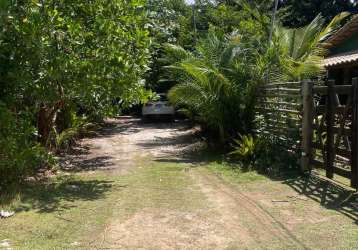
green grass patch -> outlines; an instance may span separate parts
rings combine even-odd
[[[192,180],[188,175],[185,164],[165,163],[153,163],[152,165],[146,166],[139,170],[133,175],[121,178],[127,179],[123,182],[128,184],[128,188],[121,194],[121,200],[119,203],[119,210],[122,209],[128,210],[125,213],[121,212],[118,216],[123,216],[134,213],[144,208],[150,208],[171,209],[187,211],[198,208],[202,205],[203,199],[199,189],[192,185]]]
[[[120,181],[110,179],[104,176],[97,175],[92,177],[76,176],[62,176],[54,178],[45,182],[28,184],[23,187],[21,192],[16,195],[14,201],[10,204],[3,205],[3,208],[12,210],[16,212],[15,216],[10,218],[1,220],[0,229],[0,241],[4,239],[9,239],[12,247],[16,249],[68,249],[75,242],[85,235],[90,235],[101,229],[112,212],[114,193],[122,188]]]
[[[265,176],[260,174],[253,170],[247,171],[245,171],[242,169],[240,164],[235,164],[224,162],[213,162],[206,165],[206,169],[207,169],[211,172],[231,182],[231,183],[242,184],[254,182],[258,181],[262,181],[269,180]]]

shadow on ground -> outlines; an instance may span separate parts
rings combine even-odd
[[[189,131],[192,127],[192,125],[186,121],[178,120],[175,122],[166,122],[158,121],[144,122],[139,118],[123,116],[115,119],[108,120],[103,124],[101,129],[96,133],[95,139],[112,139],[119,135],[120,136],[126,136],[130,139],[130,136],[143,131],[151,129],[157,129],[170,130],[170,132],[181,132]],[[67,172],[82,172],[100,170],[111,170],[115,167],[113,161],[115,155],[109,155],[107,154],[91,156],[91,148],[88,146],[79,144],[76,145],[60,159],[60,168]],[[180,135],[172,137],[168,137],[154,136],[154,138],[146,141],[144,140],[133,143],[141,150],[147,151],[156,150],[168,155],[172,153],[171,151],[166,152],[166,148],[171,147],[176,147],[180,148],[194,143],[196,139],[189,133],[185,133]],[[192,159],[182,160],[185,162]],[[168,161],[175,161],[172,159],[168,159]],[[181,161],[178,158],[175,162]],[[179,154],[175,153],[176,157]]]
[[[104,170],[108,169],[115,164],[111,161],[112,157],[108,156],[101,156],[93,157],[88,159],[84,159],[80,158],[80,155],[77,155],[77,157],[67,159],[64,164],[61,164],[61,169],[68,172],[78,172],[93,171],[102,169]]]
[[[193,164],[192,168],[193,167],[203,165],[205,165],[216,162],[221,162],[223,161],[223,157],[215,151],[211,150],[207,148],[201,144],[197,143],[200,144],[190,148],[187,148],[181,153],[171,157],[170,156],[158,157],[154,160],[155,162],[166,163],[180,163]]]
[[[292,170],[277,177],[273,174],[269,174],[266,172],[258,171],[258,173],[267,177],[274,181],[278,181],[294,190],[299,194],[304,196],[318,203],[322,206],[327,209],[336,211],[350,218],[354,223],[358,225],[358,193],[355,193],[351,190],[341,185],[339,185],[329,180],[323,178],[317,174],[312,174],[309,176],[302,176],[297,170]],[[193,167],[209,164],[213,162],[223,163],[224,161],[228,165],[234,162],[228,162],[223,155],[215,151],[211,151],[208,149],[190,152],[187,152],[174,159],[168,158],[160,158],[155,161],[162,162],[185,163],[193,163]],[[242,169],[243,172],[249,171],[246,169]],[[235,167],[239,166],[236,162]]]
[[[113,181],[101,180],[75,180],[71,178],[64,177],[60,177],[55,180],[57,181],[41,182],[43,183],[35,182],[26,184],[22,189],[20,201],[21,205],[16,208],[16,212],[20,212],[34,210],[38,213],[48,213],[59,212],[76,207],[79,201],[93,201],[106,198],[107,192],[116,188],[125,188],[125,186],[114,185]]]
[[[319,203],[325,208],[337,211],[345,215],[358,224],[358,206],[356,196],[352,196],[352,192],[336,184],[314,175],[307,177],[303,177],[296,173],[277,178],[268,175],[273,181],[279,181],[289,186],[297,192]],[[185,133],[174,137],[162,138],[160,136],[154,137],[154,140],[142,141],[137,143],[140,149],[147,150],[151,150],[156,149],[164,152],[166,147],[170,146],[180,148],[174,154],[169,152],[161,156],[154,157],[154,161],[165,163],[191,163],[193,167],[208,164],[214,162],[221,162],[225,161],[223,154],[220,150],[211,151],[206,147],[201,144],[196,144],[200,139],[193,134],[189,133]],[[128,135],[137,133],[146,129],[169,129],[173,131],[184,131],[189,129],[191,125],[181,121],[174,123],[153,122],[149,123],[142,122],[139,118],[135,119],[132,117],[121,117],[115,120],[111,120],[107,121],[104,127],[98,133],[98,138],[111,137],[119,134]],[[78,161],[74,160],[70,163],[74,166],[72,171],[84,171],[100,169],[105,169],[111,165],[111,158],[107,156],[100,156],[95,158]],[[84,154],[88,154],[88,148],[83,149],[79,149],[77,153]],[[96,191],[101,192],[101,187]],[[95,193],[90,195],[96,196]],[[44,210],[49,209],[44,207]]]
[[[355,194],[351,191],[328,180],[324,179],[317,175],[312,174],[311,176],[306,177],[298,176],[284,180],[283,179],[283,183],[289,186],[293,189],[300,194],[305,196],[319,203],[324,207],[328,209],[334,210],[348,217],[358,224],[358,199],[357,194]]]
[[[146,129],[170,129],[173,131],[183,131],[188,130],[192,125],[186,121],[182,120],[177,120],[174,122],[167,122],[160,120],[153,120],[149,122],[144,122],[141,118],[137,117],[137,118],[129,116],[122,116],[117,118],[114,120],[107,120],[100,131],[98,131],[97,136],[98,138],[109,137],[120,134],[124,135],[128,135],[136,133]]]

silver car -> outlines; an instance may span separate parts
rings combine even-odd
[[[168,101],[165,95],[163,94],[159,94],[159,99],[156,101],[151,101],[145,104],[142,108],[142,115],[144,119],[153,118],[168,118],[173,119],[175,114],[175,109]]]

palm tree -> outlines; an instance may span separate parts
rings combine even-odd
[[[241,41],[241,36],[237,34],[220,37],[211,33],[206,38],[199,41],[195,51],[189,52],[179,46],[171,45],[166,46],[166,56],[165,60],[169,70],[168,79],[178,83],[169,91],[169,99],[178,106],[185,107],[197,116],[198,121],[217,132],[222,143],[226,140],[227,135],[239,133],[244,134],[250,133],[254,119],[255,93],[255,87],[264,83],[267,68],[270,64],[270,78],[277,80],[291,80],[298,81],[302,79],[316,76],[323,71],[322,61],[325,54],[324,41],[337,28],[339,21],[346,17],[348,13],[343,13],[332,20],[328,26],[324,26],[324,19],[320,16],[316,17],[307,27],[296,29],[287,29],[279,26],[275,28],[273,43],[267,50],[262,42]]]
[[[324,70],[322,62],[327,52],[325,48],[325,41],[339,26],[340,22],[350,14],[348,13],[341,13],[334,18],[326,27],[325,24],[325,19],[319,14],[310,24],[303,28],[289,29],[283,27],[279,25],[277,25],[275,30],[274,49],[281,52],[280,58],[284,71],[279,73],[279,80],[288,80],[299,81],[303,79],[308,79],[320,75]]]
[[[169,91],[169,99],[175,104],[179,106],[184,106],[197,115],[199,121],[214,130],[218,132],[220,140],[223,143],[227,134],[230,130],[243,129],[245,121],[244,113],[246,97],[245,96],[248,92],[248,73],[251,70],[245,70],[251,65],[248,60],[250,56],[248,52],[240,47],[240,40],[237,36],[223,37],[220,38],[213,34],[209,34],[207,38],[200,41],[196,49],[195,53],[188,52],[179,46],[169,45],[165,48],[170,59],[174,58],[178,61],[169,66],[171,77],[176,79],[178,83]]]

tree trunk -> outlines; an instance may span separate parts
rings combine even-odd
[[[44,105],[43,104],[40,108],[38,115],[38,125],[37,123],[38,129],[38,141],[42,144],[40,145],[46,146],[49,136],[51,129],[51,125],[48,118],[48,108]]]
[[[51,130],[52,130],[55,123],[56,117],[58,110],[62,107],[64,103],[63,101],[59,101],[51,108],[48,107],[44,104],[42,104],[38,113],[38,120],[37,124],[38,128],[38,140],[41,144],[42,145],[46,147],[49,147],[49,142]]]
[[[57,112],[57,116],[55,122],[56,129],[58,133],[60,133],[69,128],[72,127],[72,116],[71,118],[72,111],[71,107],[69,105],[65,105]]]

